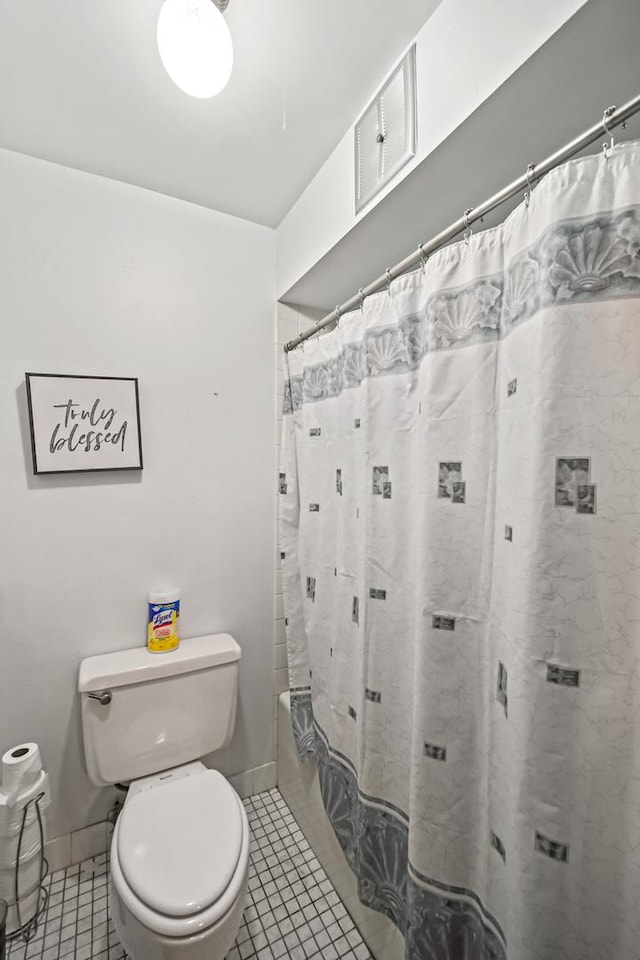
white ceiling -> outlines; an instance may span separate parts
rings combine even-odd
[[[164,73],[155,48],[156,20],[162,0],[0,0],[0,146],[164,193],[271,226],[278,224],[357,116],[386,73],[441,0],[231,0],[226,16],[234,39],[235,67],[228,88],[213,100],[197,101],[180,92]],[[286,127],[283,131],[283,104],[286,108]]]

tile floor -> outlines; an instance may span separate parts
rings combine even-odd
[[[371,955],[279,792],[275,789],[244,800],[252,836],[247,906],[235,945],[227,956],[227,960],[313,960],[339,960],[371,960]],[[125,956],[109,919],[108,856],[104,854],[51,875],[47,882],[49,897],[45,918],[30,943],[15,940],[10,943],[7,960],[124,960]]]

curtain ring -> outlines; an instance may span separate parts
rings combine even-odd
[[[464,216],[465,230],[463,237],[464,242],[468,245],[471,236],[473,232],[470,225],[470,215],[474,208],[470,207],[465,210],[463,216]]]
[[[385,275],[387,279],[387,292],[390,297],[391,295],[391,284],[394,279],[390,268],[385,269]]]
[[[422,272],[424,273],[426,267],[427,257],[424,253],[423,248],[423,244],[419,244],[418,249],[420,260],[420,264]]]
[[[362,287],[360,287],[358,291],[359,300],[360,302],[359,304],[361,312],[364,312],[364,307],[365,297],[364,292]]]
[[[602,124],[607,134],[610,138],[610,143],[603,142],[603,152],[605,159],[608,159],[610,154],[613,149],[615,141],[612,133],[608,125],[608,121],[617,108],[615,105],[611,105],[603,112]]]
[[[524,195],[525,206],[528,208],[530,203],[531,195],[533,188],[533,186],[531,182],[531,178],[535,169],[536,163],[528,163],[526,170],[526,176],[528,188]]]
[[[341,315],[340,304],[336,305],[334,312],[335,314],[335,322],[336,326],[338,325]]]
[[[316,335],[321,328],[320,326],[322,322],[322,318],[315,320],[313,323],[314,333],[311,335],[314,339]]]

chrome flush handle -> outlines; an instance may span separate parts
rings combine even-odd
[[[110,704],[112,700],[112,695],[111,691],[103,691],[98,693],[89,693],[88,696],[91,699],[97,700],[101,705],[105,706]]]

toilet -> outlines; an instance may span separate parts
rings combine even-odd
[[[235,727],[240,646],[226,633],[185,640],[177,650],[160,656],[140,647],[85,659],[80,666],[78,685],[81,702],[86,767],[90,780],[99,787],[126,782],[129,788],[113,834],[111,848],[111,914],[121,945],[133,960],[222,960],[236,938],[245,904],[249,858],[249,827],[243,804],[229,782],[218,771],[206,768],[199,758],[226,747]]]

